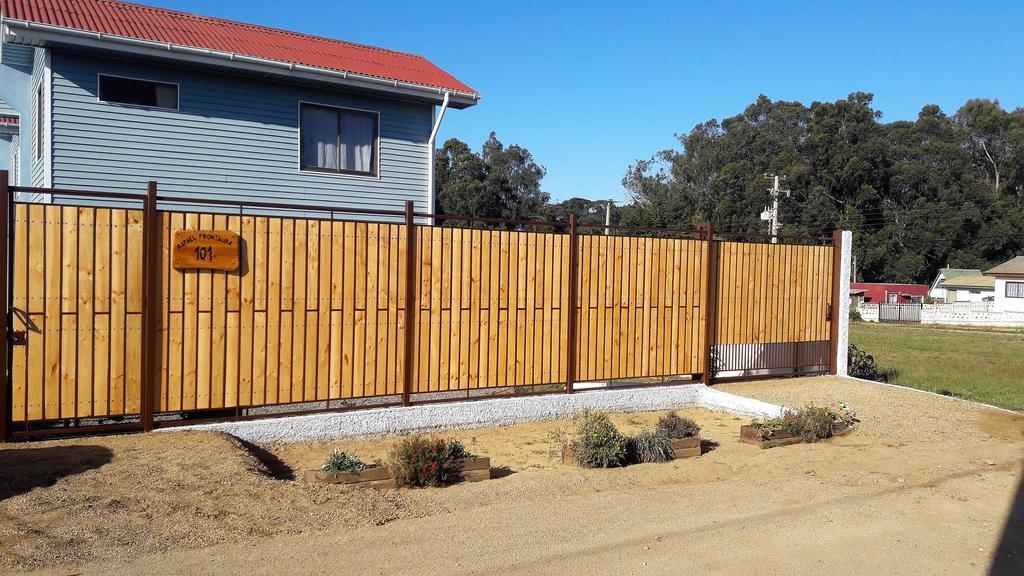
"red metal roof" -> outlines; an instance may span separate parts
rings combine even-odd
[[[881,283],[850,283],[851,292],[858,290],[863,291],[866,302],[885,302],[889,301],[889,296],[895,294],[898,302],[909,302],[913,296],[924,298],[928,295],[929,286],[921,284]]]
[[[38,23],[111,35],[231,53],[289,63],[299,64],[476,94],[474,90],[422,57],[417,55],[266,27],[112,0],[0,0],[4,18]]]

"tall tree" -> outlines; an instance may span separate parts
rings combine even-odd
[[[928,281],[940,266],[986,267],[1024,250],[1024,110],[1005,111],[996,101],[970,100],[951,117],[932,104],[923,108],[915,121],[883,123],[870,93],[857,92],[834,102],[801,103],[773,101],[763,95],[737,116],[702,123],[678,137],[680,149],[662,151],[630,167],[623,181],[635,203],[622,209],[624,223],[691,227],[701,220],[711,220],[717,229],[742,232],[767,230],[758,216],[768,201],[766,172],[787,174],[792,195],[781,200],[782,233],[826,234],[838,227],[855,230],[855,252],[863,279],[893,281]]]
[[[504,146],[492,132],[479,153],[472,151],[468,145],[456,139],[448,139],[435,155],[435,192],[437,196],[439,213],[456,215],[526,220],[540,218],[550,196],[540,188],[546,170],[534,160],[529,150],[518,145]]]

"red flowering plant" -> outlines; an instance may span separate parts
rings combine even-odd
[[[425,437],[417,435],[403,439],[391,452],[389,458],[392,471],[398,486],[409,487],[440,486],[460,481],[462,460],[473,457],[459,441]]]

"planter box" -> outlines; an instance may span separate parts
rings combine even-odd
[[[468,482],[476,482],[490,479],[490,459],[487,457],[478,457],[474,458],[461,460],[463,481]]]
[[[396,488],[395,482],[390,469],[385,466],[373,466],[361,472],[340,472],[336,473],[319,471],[305,471],[303,479],[308,482],[315,482],[351,485],[355,487],[376,488]]]
[[[801,443],[802,439],[798,436],[787,431],[781,430],[777,432],[769,439],[761,439],[759,435],[751,425],[742,425],[740,433],[740,438],[742,442],[756,445],[764,449]],[[854,429],[845,423],[840,423],[835,425],[833,436],[841,436],[849,433]]]
[[[701,455],[701,440],[699,436],[694,437],[677,439],[672,439],[671,443],[675,459],[695,457]],[[560,453],[562,463],[566,465],[575,466],[581,466],[570,448],[562,445]]]
[[[347,473],[343,472],[335,473],[316,471],[306,471],[303,476],[303,481],[337,484],[345,484],[361,488],[397,488],[389,466],[373,466],[361,472],[356,472]],[[490,479],[490,459],[485,457],[460,460],[463,480],[467,482],[474,482]]]
[[[698,435],[694,437],[677,439],[672,439],[672,448],[676,459],[695,457],[701,455],[701,439]]]

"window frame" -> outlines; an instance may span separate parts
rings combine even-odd
[[[351,178],[374,179],[380,179],[381,163],[380,130],[380,111],[341,106],[312,101],[299,100],[297,107],[297,168],[299,172]],[[338,112],[347,112],[374,117],[374,123],[372,166],[372,170],[367,172],[354,170],[308,167],[303,165],[302,120],[302,113],[305,106],[334,110]],[[340,130],[341,115],[338,114],[338,147],[340,151],[341,128]]]
[[[43,157],[43,152],[44,144],[43,140],[44,132],[44,111],[43,106],[44,84],[41,80],[36,88],[36,116],[35,120],[36,130],[35,155],[34,160],[41,160]]]
[[[181,101],[181,87],[180,83],[136,77],[104,73],[97,73],[97,85],[96,96],[97,102],[109,105],[140,109],[160,110],[177,112],[180,111]],[[101,80],[103,77],[114,78],[174,86],[176,95],[175,106],[174,108],[153,105],[135,104],[106,100],[101,98]]]
[[[1024,281],[1007,281],[1005,285],[1004,292],[1004,296],[1009,299],[1009,298],[1018,299],[1024,299]],[[1014,285],[1019,292],[1017,293],[1020,295],[1010,295],[1010,286]]]

